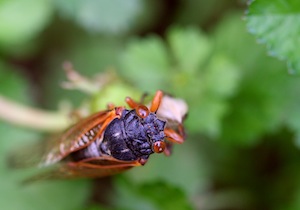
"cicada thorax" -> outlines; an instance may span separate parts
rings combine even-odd
[[[153,146],[156,142],[160,142],[164,141],[164,130],[165,122],[157,118],[155,114],[151,113],[146,117],[142,118],[138,116],[135,110],[124,110],[124,113],[120,119],[115,119],[111,124],[106,130],[101,148],[104,152],[107,149],[112,156],[120,160],[131,161],[140,159],[147,160],[150,154],[154,153]]]
[[[102,136],[94,141],[86,147],[73,153],[72,154],[72,158],[77,161],[83,160],[89,158],[93,158],[109,156],[120,161],[134,161],[141,160],[146,161],[149,157],[149,155],[155,152],[153,146],[157,142],[164,141],[164,132],[165,122],[157,118],[155,114],[151,113],[146,117],[142,118],[138,116],[135,110],[128,110],[124,109],[120,118],[116,118],[109,123]]]

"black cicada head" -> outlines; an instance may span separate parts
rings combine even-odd
[[[165,144],[164,141],[165,136],[164,131],[165,126],[166,122],[161,120],[157,118],[156,114],[152,113],[143,118],[137,115],[136,110],[124,110],[120,119],[114,119],[108,126],[105,132],[102,144],[100,149],[104,152],[108,154],[117,159],[127,161],[138,160],[138,159],[146,161],[148,159],[149,155],[155,152],[158,153],[163,152]]]

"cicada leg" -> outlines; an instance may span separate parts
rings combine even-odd
[[[135,109],[139,104],[130,97],[126,97],[125,102],[126,100],[126,102],[130,108]]]
[[[164,93],[160,90],[158,90],[155,95],[152,101],[150,108],[150,112],[152,112],[156,113],[159,107],[162,100],[163,94]]]
[[[166,147],[164,151],[164,153],[166,156],[170,156],[172,151],[173,145],[173,143],[182,144],[184,142],[185,138],[185,134],[183,126],[180,124],[177,129],[179,131],[176,131],[170,128],[165,128],[164,132],[166,136],[165,138],[170,142],[166,142]]]
[[[158,90],[155,95],[153,99],[151,104],[150,109],[151,112],[155,112],[157,111],[162,100],[163,94],[164,93],[160,90]],[[130,97],[126,97],[125,102],[126,100],[126,102],[129,106],[130,108],[135,109],[139,106],[141,106],[140,104],[135,101],[131,98]],[[145,96],[145,94],[144,94],[141,101],[143,101],[143,99]]]
[[[174,143],[182,144],[184,141],[185,137],[185,133],[182,125],[180,124],[178,127],[178,132],[170,128],[165,128],[164,132],[166,136],[166,138],[170,141]]]
[[[129,97],[126,98],[126,102],[131,108],[136,110],[137,115],[142,118],[146,118],[149,114],[151,112],[157,113],[156,112],[158,109],[161,102],[163,96],[163,92],[159,90],[158,90],[155,95],[152,101],[150,108],[150,110],[144,105],[138,103],[131,98]]]

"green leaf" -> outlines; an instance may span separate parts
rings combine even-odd
[[[230,60],[224,55],[222,54],[217,54],[212,57],[212,58],[211,62],[209,64],[206,68],[206,74],[205,74],[203,79],[204,84],[203,85],[208,94],[209,94],[216,97],[225,98],[232,96],[236,91],[238,87],[241,75],[240,69]]]
[[[221,54],[219,55],[215,54],[209,61],[210,61],[208,65],[205,69],[201,76],[201,86],[198,88],[202,88],[202,93],[201,100],[195,102],[194,100],[190,102],[195,107],[195,110],[191,110],[189,117],[192,123],[188,125],[191,129],[204,131],[204,132],[213,137],[216,137],[220,134],[221,120],[227,112],[229,105],[227,101],[233,94],[237,91],[240,80],[241,73],[239,69],[225,56]]]
[[[274,131],[285,122],[289,122],[297,117],[299,112],[296,108],[298,103],[297,97],[299,96],[293,92],[299,88],[299,78],[292,78],[287,75],[282,74],[282,67],[278,61],[275,61],[262,55],[261,60],[261,65],[255,69],[251,74],[247,74],[242,80],[238,93],[231,101],[230,110],[224,119],[223,124],[223,131],[222,136],[223,140],[233,143],[234,142],[240,144],[255,144],[260,139],[259,137],[265,133]],[[256,63],[260,63],[260,59],[254,62]]]
[[[134,40],[129,43],[127,48],[122,57],[120,70],[122,74],[122,76],[130,81],[134,81],[135,84],[140,87],[145,91],[152,91],[158,89],[162,89],[168,85],[166,82],[170,76],[170,59],[166,48],[162,40],[157,37],[153,36],[143,40]]]
[[[53,8],[50,0],[2,0],[0,3],[0,47],[6,47],[14,48],[27,42],[37,37],[40,32],[44,29],[51,19],[53,12]]]
[[[62,16],[73,20],[83,27],[87,30],[93,32],[97,32],[112,33],[116,34],[121,32],[126,31],[132,26],[136,17],[142,6],[140,1],[136,0],[130,0],[126,1],[118,0],[77,0],[65,1],[55,0],[56,4]]]
[[[140,209],[153,210],[185,210],[189,210],[193,209],[193,207],[182,190],[166,182],[159,181],[155,181],[141,184],[135,184],[126,179],[120,178],[116,180],[117,188],[117,194],[114,204],[118,207],[122,207],[122,209],[127,209],[136,210]]]
[[[185,71],[190,72],[194,72],[198,70],[200,66],[207,58],[212,49],[211,45],[207,37],[202,34],[198,29],[192,27],[188,28],[174,28],[169,31],[168,35],[168,39],[171,51],[174,56],[176,64],[176,68]]]
[[[168,210],[191,210],[192,208],[184,194],[180,189],[167,184],[166,182],[160,182],[162,181],[155,183],[147,183],[140,186],[140,191],[143,196],[149,199],[154,203],[161,209]],[[167,198],[173,198],[171,199],[165,199]]]
[[[126,106],[125,97],[129,96],[136,100],[141,98],[142,94],[138,91],[134,89],[130,86],[123,83],[119,81],[114,82],[116,83],[110,83],[108,87],[105,88],[98,93],[93,96],[91,103],[92,113],[100,110],[104,110],[108,108],[107,107],[108,103],[112,103],[118,106]]]
[[[289,71],[291,73],[300,73],[300,60],[299,62],[300,51],[298,46],[300,46],[300,41],[299,37],[300,31],[300,6],[299,1],[295,0],[288,0],[284,1],[278,0],[271,1],[267,0],[260,0],[258,1],[253,1],[249,7],[249,11],[247,17],[247,25],[251,33],[255,34],[259,41],[266,44],[270,55],[274,56],[287,62]]]

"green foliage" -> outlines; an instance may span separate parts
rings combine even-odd
[[[300,31],[299,20],[300,22],[300,3],[296,0],[291,0],[283,1],[277,0],[275,1],[261,0],[259,1],[253,1],[250,6],[247,17],[247,24],[250,32],[256,35],[259,41],[266,44],[267,47],[270,54],[271,55],[283,60],[287,61],[288,67],[290,73],[297,73],[300,71],[299,54],[298,46],[300,45],[299,35]]]
[[[202,151],[201,146],[197,144],[197,138],[192,138],[195,142],[192,144],[188,142],[184,145],[176,145],[173,151],[172,158],[166,157],[163,155],[153,155],[145,166],[136,168],[129,171],[124,174],[128,179],[135,183],[154,182],[158,180],[168,183],[172,185],[180,188],[185,194],[190,195],[194,195],[198,190],[205,189],[209,184],[208,173],[207,171],[210,166],[205,162],[201,153],[200,152]]]
[[[211,45],[205,36],[198,31],[197,29],[193,28],[188,28],[184,30],[178,28],[174,28],[169,32],[168,37],[169,46],[172,53],[176,68],[182,71],[193,72],[197,71],[200,66],[204,63],[210,53],[211,49]]]
[[[180,3],[181,7],[179,12],[178,12],[175,20],[179,23],[198,25],[199,24],[205,24],[208,20],[208,22],[215,18],[217,13],[227,7],[230,7],[230,5],[235,3],[236,2],[231,0],[229,1],[219,1],[217,0],[205,1],[183,0],[180,0]],[[201,8],[201,12],[199,12],[199,8]]]
[[[158,37],[151,37],[141,40],[135,40],[129,43],[125,51],[121,61],[120,69],[122,76],[136,85],[144,91],[154,90],[158,88],[164,90],[177,96],[184,96],[190,106],[190,116],[188,120],[189,128],[195,131],[204,132],[211,135],[217,135],[219,131],[219,119],[223,116],[226,111],[226,99],[232,95],[239,80],[239,75],[238,70],[231,61],[227,59],[225,54],[212,54],[212,45],[207,37],[198,30],[191,28],[172,28],[167,35],[167,43],[165,43]],[[221,83],[220,86],[216,86],[214,82]],[[187,90],[191,94],[185,95]]]
[[[77,181],[76,183],[71,181],[60,181],[33,183],[26,185],[22,184],[22,180],[23,180],[32,174],[32,170],[18,170],[9,168],[8,161],[12,151],[21,146],[25,149],[27,145],[34,140],[41,137],[36,132],[27,130],[10,125],[0,120],[0,131],[1,135],[0,148],[0,178],[1,182],[0,195],[1,193],[0,201],[1,205],[7,210],[22,209],[26,210],[41,209],[53,209],[55,203],[55,209],[59,209],[63,210],[76,208],[78,205],[82,205],[88,196],[89,183],[85,181]],[[1,94],[19,101],[28,102],[30,99],[26,91],[28,88],[28,84],[23,78],[11,71],[12,67],[1,65],[0,72],[2,82],[0,84]]]
[[[92,32],[113,33],[117,34],[121,32],[126,31],[133,25],[134,21],[138,14],[142,6],[140,1],[134,0],[125,1],[119,0],[80,0],[64,1],[56,0],[55,2],[60,12],[61,16],[76,21],[79,25],[83,27],[87,30]]]
[[[136,185],[127,181],[126,179],[118,179],[116,183],[117,185],[117,191],[118,193],[114,202],[115,206],[121,209],[129,209],[133,210],[144,209],[150,209],[175,210],[189,210],[193,209],[184,193],[178,188],[172,186],[164,182],[159,181],[146,183]],[[134,196],[135,200],[131,200]]]
[[[22,1],[14,0],[2,0],[0,3],[0,49],[2,48],[7,49],[13,51],[17,51],[17,48],[22,47],[32,40],[37,37],[40,32],[45,29],[49,22],[53,13],[53,7],[50,0],[20,0]]]
[[[12,67],[6,64],[2,61],[0,59],[0,77],[1,91],[1,95],[9,97],[12,99],[20,101],[24,103],[29,101],[29,98],[27,97],[28,93],[27,82],[23,80],[20,76],[15,73],[14,74],[13,67]]]
[[[231,142],[239,143],[252,144],[257,143],[258,137],[267,131],[271,132],[279,128],[283,123],[292,124],[291,129],[295,126],[295,121],[297,121],[299,112],[297,107],[298,99],[299,78],[295,77],[291,77],[282,73],[283,66],[281,62],[277,61],[265,55],[263,47],[253,49],[252,43],[255,41],[246,33],[239,33],[240,40],[247,40],[247,42],[239,43],[237,45],[229,46],[225,43],[233,43],[236,39],[234,36],[241,26],[238,25],[242,23],[235,18],[229,18],[220,26],[220,30],[227,28],[221,37],[219,31],[215,34],[219,50],[225,53],[230,57],[237,58],[236,63],[244,70],[240,85],[239,90],[231,100],[230,110],[223,121],[222,135],[222,139]],[[247,49],[249,56],[236,57],[239,49]]]
[[[163,45],[163,41],[156,37],[152,37],[144,41],[134,40],[129,44],[127,52],[124,52],[124,54],[121,65],[122,74],[127,80],[132,80],[139,86],[144,88],[141,90],[145,90],[145,87],[147,87],[153,90],[158,87],[169,85],[164,83],[168,77],[168,70],[169,64],[167,51]]]
[[[271,55],[286,61],[291,72],[299,72],[298,50],[299,40],[299,4],[296,0],[276,1],[256,0],[249,5],[246,21],[242,20],[241,1],[167,1],[75,0],[71,1],[25,0],[1,0],[0,5],[0,110],[2,96],[21,104],[49,109],[61,109],[62,113],[68,113],[74,109],[92,112],[104,109],[108,102],[124,106],[124,97],[130,96],[138,101],[143,93],[147,92],[151,95],[158,89],[186,101],[190,111],[184,124],[188,139],[181,145],[175,145],[170,157],[153,153],[145,166],[134,168],[118,176],[94,182],[79,180],[42,181],[26,185],[20,184],[23,179],[35,173],[37,169],[11,169],[8,164],[9,157],[15,149],[24,149],[34,141],[43,139],[42,134],[34,130],[28,130],[0,121],[0,201],[2,209],[75,209],[79,210],[172,209],[299,209],[300,115],[300,78],[286,74],[284,63],[266,54],[265,45]],[[99,90],[86,94],[77,90],[66,90],[59,85],[67,79],[61,64],[67,60],[71,61],[78,72],[85,77],[90,85],[98,84]],[[266,44],[257,45],[255,38]],[[255,35],[247,34],[247,27]]]
[[[48,75],[43,78],[43,83],[42,85],[47,96],[45,99],[47,108],[56,108],[58,103],[66,99],[70,101],[74,104],[78,104],[88,97],[79,91],[73,91],[62,89],[60,85],[64,81],[66,81],[66,77],[65,73],[62,69],[62,63],[67,60],[73,63],[75,69],[85,76],[89,76],[94,80],[95,75],[107,70],[113,72],[115,68],[113,64],[117,62],[122,47],[122,43],[119,39],[103,36],[92,36],[83,32],[73,28],[68,28],[69,32],[72,34],[71,38],[63,38],[59,40],[69,47],[59,50],[55,49],[49,56],[49,58],[42,64],[42,68],[48,70],[44,73]]]

